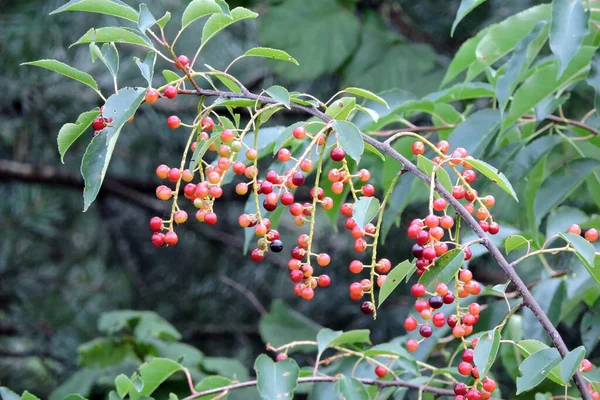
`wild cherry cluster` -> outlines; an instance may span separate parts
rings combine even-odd
[[[593,364],[587,359],[585,359],[581,361],[579,369],[580,372],[585,373],[592,371],[593,367]],[[596,391],[590,382],[589,384],[588,382],[587,388],[590,392],[591,396],[593,400],[600,400],[600,392]]]
[[[586,231],[584,235],[585,239],[591,242],[593,242],[597,241],[599,237],[599,233],[597,229],[593,228],[591,228]],[[582,230],[580,226],[576,224],[572,224],[568,229],[568,232],[576,235],[580,235],[582,234]]]

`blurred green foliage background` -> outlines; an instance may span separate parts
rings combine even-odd
[[[45,58],[55,58],[94,75],[104,90],[110,90],[113,82],[101,63],[92,63],[87,46],[67,47],[91,27],[121,23],[112,17],[75,13],[47,16],[64,0],[4,0],[0,2],[0,88],[0,254],[0,382],[18,392],[27,388],[44,397],[76,370],[78,345],[97,336],[96,321],[101,312],[119,309],[153,310],[168,320],[183,334],[183,341],[194,345],[210,356],[237,357],[248,366],[264,348],[258,329],[259,311],[244,294],[225,282],[223,276],[240,283],[266,307],[278,297],[320,324],[335,329],[370,328],[375,344],[400,335],[410,299],[399,294],[385,304],[376,322],[358,312],[358,307],[347,298],[351,236],[338,233],[324,221],[319,229],[318,250],[328,252],[333,258],[329,273],[335,281],[329,289],[319,291],[313,301],[307,303],[294,296],[287,272],[285,252],[256,265],[242,254],[243,234],[235,222],[245,203],[228,192],[217,205],[221,223],[211,229],[191,221],[181,229],[179,244],[175,248],[155,249],[149,241],[148,219],[155,214],[154,187],[159,183],[153,172],[158,163],[175,164],[184,146],[184,136],[165,128],[165,116],[176,113],[186,119],[195,109],[194,98],[144,107],[124,130],[108,174],[115,190],[104,190],[89,211],[83,214],[78,163],[92,134],[79,140],[61,165],[55,137],[62,124],[75,121],[80,112],[100,105],[96,95],[78,84],[46,70],[18,66],[23,62]],[[326,99],[349,84],[378,92],[398,87],[422,96],[438,88],[448,62],[463,41],[483,27],[538,3],[524,0],[489,1],[468,16],[451,39],[449,33],[459,0],[292,0],[250,1],[236,0],[229,3],[252,8],[264,17],[232,26],[210,42],[199,62],[222,68],[247,49],[260,45],[285,49],[300,62],[300,67],[248,58],[234,66],[233,73],[255,93],[276,83]],[[396,263],[406,259],[410,245],[399,230],[391,236],[380,254]],[[120,81],[133,84],[142,82],[132,56],[144,56],[123,45]],[[150,2],[155,16],[170,10],[177,21],[187,1],[163,0]],[[187,30],[178,46],[190,55],[195,51],[202,23]],[[503,278],[498,271],[483,268],[477,278],[486,283],[500,283]],[[297,228],[285,217],[280,230],[288,244],[295,240]],[[271,122],[283,126],[303,116],[288,114]],[[411,220],[423,205],[410,206],[402,220]],[[166,32],[172,34],[178,25],[171,23]]]

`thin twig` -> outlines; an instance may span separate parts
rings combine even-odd
[[[252,292],[237,282],[230,278],[224,275],[220,276],[220,280],[224,283],[230,286],[244,295],[248,299],[261,315],[266,315],[267,313],[266,309]]]

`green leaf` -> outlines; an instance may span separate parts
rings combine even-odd
[[[133,383],[126,375],[122,374],[119,374],[115,379],[115,385],[118,393],[121,398],[124,398],[127,394],[133,387]]]
[[[96,29],[92,28],[78,40],[70,46],[95,42],[100,43],[110,42],[119,43],[124,43],[142,46],[150,49],[154,49],[152,43],[135,31],[131,29],[119,27],[104,27]]]
[[[409,261],[405,260],[392,269],[387,276],[387,277],[380,289],[379,293],[378,304],[380,308],[383,303],[402,281],[406,276],[413,268],[413,264]]]
[[[152,338],[157,338],[168,341],[180,340],[182,335],[167,321],[154,312],[148,311],[118,310],[120,311],[114,311],[102,313],[98,321],[98,330],[103,333],[110,335],[120,332],[126,329],[130,331],[133,330],[134,337],[139,340],[146,340]]]
[[[57,140],[59,153],[61,156],[61,161],[64,165],[64,157],[67,151],[70,147],[83,133],[92,123],[95,118],[100,115],[99,108],[96,108],[90,111],[85,112],[80,115],[75,123],[68,123],[62,126],[59,132]]]
[[[527,113],[539,103],[566,84],[572,84],[574,79],[584,78],[586,72],[589,68],[590,61],[596,49],[594,46],[582,46],[577,51],[565,71],[560,78],[557,78],[558,70],[558,66],[556,62],[551,63],[541,67],[531,74],[516,91],[513,96],[513,100],[508,113],[503,121],[502,130],[505,130]]]
[[[380,203],[378,199],[373,197],[361,197],[353,204],[353,218],[356,222],[357,226],[359,226],[361,230],[364,230],[365,226],[374,219],[377,215],[379,211],[380,207]]]
[[[557,349],[553,348],[548,348],[537,351],[523,361],[519,367],[519,370],[522,376],[517,378],[517,395],[533,388],[540,384],[553,368],[560,363],[561,359]]]
[[[84,368],[78,370],[69,378],[51,393],[48,398],[50,400],[59,400],[72,393],[78,393],[84,396],[89,396],[93,387],[99,378],[100,370]]]
[[[119,55],[116,47],[114,43],[104,43],[101,50],[95,43],[90,43],[90,52],[92,56],[92,62],[96,62],[96,59],[100,59],[105,65],[113,77],[117,76],[119,68]]]
[[[347,332],[339,331],[334,331],[327,328],[322,328],[317,335],[318,349],[319,356],[328,348],[337,346],[341,346],[349,344],[355,344],[359,343],[363,344],[372,344],[369,337],[370,331],[365,329],[348,331]]]
[[[471,64],[467,73],[467,81],[470,81],[493,64],[515,48],[516,45],[531,32],[538,22],[550,18],[550,6],[546,4],[536,6],[532,7],[508,18],[497,24],[490,26],[487,33],[478,44],[475,53],[478,60]]]
[[[518,152],[510,167],[510,171],[508,174],[513,182],[518,182],[527,176],[546,154],[547,154],[563,140],[559,135],[553,135],[551,136],[544,136],[531,142],[523,149]]]
[[[233,383],[233,380],[221,376],[216,375],[204,377],[195,387],[196,392],[201,392],[213,389],[215,389],[227,386]],[[208,400],[212,399],[222,393],[216,393],[215,394],[199,397],[203,400]],[[225,399],[229,396],[221,397],[218,399]]]
[[[286,108],[290,109],[290,97],[289,93],[286,88],[278,85],[274,85],[269,88],[265,90],[268,95],[279,103],[283,104]]]
[[[152,338],[145,340],[145,344],[152,346],[158,357],[166,358],[174,360],[179,360],[184,367],[191,368],[199,368],[200,364],[204,358],[204,354],[194,347],[185,343],[165,341],[164,340]]]
[[[20,400],[20,396],[15,393],[9,389],[5,387],[0,387],[0,398],[3,400]]]
[[[597,315],[592,312],[586,312],[581,319],[580,332],[581,341],[585,347],[590,352],[594,350],[600,340],[600,315]]]
[[[369,143],[366,143],[365,141],[365,149],[377,156],[383,161],[385,161],[385,157],[379,150]]]
[[[352,400],[369,400],[369,395],[365,386],[359,381],[355,378],[342,375],[341,378],[336,381],[334,385],[334,391],[337,399]]]
[[[261,354],[256,360],[254,367],[257,375],[257,388],[262,398],[268,400],[292,399],[294,391],[298,385],[299,367],[295,360],[290,358],[275,363],[268,355]]]
[[[303,341],[314,340],[319,331],[323,327],[299,313],[291,308],[281,300],[276,300],[272,303],[268,314],[261,316],[259,323],[259,330],[261,338],[264,343],[269,343],[275,347],[280,346],[293,341]],[[314,347],[306,346],[299,346],[290,350],[306,352],[314,351]]]
[[[326,110],[326,114],[332,118],[338,120],[346,120],[350,114],[354,110],[356,103],[356,98],[352,97],[344,97],[334,101]]]
[[[88,400],[82,396],[78,394],[71,394],[61,399],[64,400]],[[115,392],[110,392],[113,393]]]
[[[148,83],[149,87],[152,87],[152,81],[154,72],[154,68],[156,60],[157,55],[155,51],[150,51],[146,56],[142,63],[136,56],[134,59],[142,74]]]
[[[373,122],[377,123],[379,119],[379,114],[374,110],[357,104],[356,106],[355,106],[357,110],[362,112],[368,115],[373,121]]]
[[[211,14],[221,13],[221,7],[216,4],[214,0],[192,0],[188,5],[184,11],[182,17],[182,30],[186,29],[190,24],[199,19],[207,15],[213,15]]]
[[[238,360],[234,358],[216,357],[204,357],[202,364],[203,369],[210,373],[225,376],[225,377],[240,381],[245,381],[249,379],[247,367]]]
[[[217,99],[212,103],[216,106],[231,107],[253,107],[257,104],[256,100],[249,99],[245,98],[224,98],[222,97]]]
[[[243,7],[237,7],[231,10],[231,17],[220,13],[220,6],[217,14],[211,15],[204,25],[202,35],[201,41],[203,45],[209,40],[222,30],[228,26],[243,19],[255,18],[259,15]]]
[[[128,20],[134,22],[138,22],[138,15],[135,9],[120,1],[106,0],[71,0],[66,4],[51,12],[50,15],[67,11],[78,11],[91,12],[110,15]]]
[[[496,89],[499,105],[499,109],[503,112],[508,102],[511,95],[527,69],[531,64],[543,46],[547,39],[549,34],[549,25],[545,20],[537,23],[533,30],[517,44],[511,56],[505,65],[505,72],[498,79],[496,85]]]
[[[600,104],[600,54],[594,54],[591,62],[590,71],[588,76],[586,80],[587,84],[594,89],[595,93],[595,103],[596,113],[598,116],[599,112]]]
[[[273,4],[268,8],[266,13],[262,16],[259,28],[259,42],[264,46],[282,49],[293,54],[299,62],[299,67],[281,63],[272,65],[275,71],[290,80],[310,80],[326,72],[334,72],[348,59],[356,48],[358,43],[360,27],[358,19],[354,14],[353,7],[345,7],[334,0],[297,0]],[[297,23],[301,17],[302,23]]]
[[[590,159],[578,159],[570,162],[558,169],[544,180],[536,195],[534,205],[535,215],[535,219],[538,226],[542,219],[546,214],[564,201],[585,179],[600,163],[598,160]]]
[[[171,13],[167,11],[160,19],[156,21],[156,23],[159,27],[164,29],[164,28],[171,19]]]
[[[232,18],[231,12],[229,6],[225,0],[215,0],[215,1],[219,6],[221,9],[222,14],[223,14],[229,17],[230,18]]]
[[[527,245],[527,244],[531,242],[524,237],[519,235],[512,235],[507,238],[505,242],[505,246],[506,254],[508,254],[512,251],[523,247]]]
[[[417,166],[420,170],[424,172],[430,177],[432,176],[434,168],[436,169],[436,177],[442,186],[447,190],[451,192],[452,190],[452,182],[448,173],[444,168],[437,165],[429,159],[418,154]]]
[[[20,65],[30,65],[45,68],[63,75],[80,82],[90,87],[98,92],[98,86],[96,82],[92,76],[84,72],[78,70],[68,65],[56,60],[47,60],[40,60],[32,62],[24,63]]]
[[[181,77],[174,72],[170,70],[163,70],[162,72],[163,76],[167,82],[167,83],[171,83],[177,80],[181,79]]]
[[[453,249],[436,259],[434,265],[427,270],[419,279],[419,282],[425,286],[431,288],[435,287],[439,283],[447,283],[455,277],[464,262],[464,251],[461,249]]]
[[[172,360],[161,358],[155,358],[148,362],[142,364],[139,369],[140,376],[144,386],[139,390],[135,388],[130,390],[129,395],[132,400],[138,399],[144,396],[149,396],[165,381],[172,375],[183,368],[180,364]]]
[[[479,82],[471,82],[469,83],[463,83],[455,85],[447,89],[432,93],[427,95],[426,98],[436,103],[442,103],[488,97],[492,98],[496,96],[495,89],[491,84]]]
[[[500,126],[501,118],[499,110],[489,109],[484,109],[474,113],[456,127],[448,139],[453,147],[462,147],[466,149],[470,155],[476,158],[483,156],[485,150],[494,138]]]
[[[342,92],[353,94],[372,100],[384,105],[388,108],[389,108],[389,106],[385,100],[381,97],[370,91],[364,89],[353,87],[349,87],[345,89]]]
[[[461,46],[450,63],[442,82],[442,87],[453,80],[473,63],[476,61],[476,49],[479,44],[487,33],[490,28],[485,28],[479,32],[476,36],[465,41]]]
[[[484,3],[487,0],[462,0],[451,28],[451,38],[454,34],[454,32],[459,23],[474,9]]]
[[[139,9],[139,13],[138,26],[141,32],[145,32],[146,30],[150,28],[157,23],[156,19],[148,8],[146,4],[140,4]]]
[[[297,61],[286,52],[282,50],[265,47],[257,47],[246,51],[243,56],[246,57],[251,56],[268,58],[278,60],[287,61],[297,65],[299,65]]]
[[[483,333],[480,337],[474,352],[474,363],[477,367],[481,376],[486,376],[488,371],[489,371],[495,360],[500,346],[501,335],[499,330],[495,329]]]
[[[95,367],[105,367],[118,364],[130,356],[135,359],[135,354],[132,345],[124,341],[113,340],[109,338],[96,338],[79,346],[77,350],[79,355],[78,361],[78,365],[92,368]]]
[[[496,168],[480,160],[474,160],[469,160],[469,164],[473,165],[473,168],[477,170],[510,195],[518,202],[517,196],[511,184],[503,173],[498,171]]]
[[[352,122],[346,121],[335,120],[331,122],[331,128],[336,132],[337,140],[348,156],[355,160],[358,163],[364,151],[364,143],[360,131]]]
[[[117,94],[110,96],[104,107],[104,118],[113,118],[113,122],[93,138],[85,153],[82,160],[81,171],[85,182],[84,195],[84,211],[86,211],[94,200],[99,192],[100,188],[105,177],[112,154],[122,128],[129,118],[133,116],[144,98],[145,93],[145,89],[124,88]]]
[[[549,346],[539,341],[535,340],[521,340],[517,343],[517,347],[522,355],[526,358],[539,351],[545,349],[549,349]],[[548,376],[549,379],[558,384],[562,384],[562,380],[560,377],[560,372],[557,366],[551,370]]]
[[[587,269],[590,270],[594,268],[595,250],[594,246],[588,241],[580,236],[572,233],[559,233],[558,235],[566,241],[575,251],[576,256],[579,258]]]
[[[25,391],[21,397],[21,400],[40,400],[39,398],[33,395],[27,391]]]
[[[584,9],[583,4],[583,0],[552,0],[552,13],[550,25],[550,48],[558,60],[559,67],[558,72],[558,78],[564,72],[571,59],[581,44],[583,39],[588,33],[588,24],[589,14]]]
[[[585,348],[583,346],[579,346],[579,347],[569,352],[565,358],[560,362],[559,367],[561,375],[563,382],[567,385],[571,378],[577,370],[585,356],[586,352]]]
[[[242,90],[238,84],[231,79],[224,75],[214,68],[207,64],[204,64],[210,71],[217,72],[217,73],[211,76],[214,76],[233,92],[237,93],[241,93],[243,91]]]
[[[198,143],[190,161],[189,168],[192,171],[196,169],[203,157],[206,153],[211,145],[216,142],[220,140],[220,135],[214,134],[207,140],[202,140]]]

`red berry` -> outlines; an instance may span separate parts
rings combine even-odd
[[[189,65],[189,61],[188,57],[184,55],[181,55],[177,58],[178,64],[176,64],[177,69],[184,69]]]
[[[258,249],[254,249],[251,253],[251,259],[255,262],[259,262],[263,260],[264,258],[264,253],[262,250]]]
[[[329,265],[329,264],[331,260],[329,255],[325,253],[322,253],[317,256],[317,262],[319,265],[324,267],[325,266]]]
[[[160,247],[164,245],[165,243],[164,235],[161,233],[154,233],[152,236],[151,240],[153,245],[157,247]]]
[[[467,183],[471,183],[476,180],[476,175],[474,171],[470,170],[464,170],[462,174],[463,177]]]
[[[217,223],[217,216],[215,213],[211,212],[210,212],[206,214],[204,218],[204,222],[210,225],[213,225]]]
[[[465,383],[459,382],[454,387],[454,393],[457,395],[466,395],[468,390],[468,388]]]
[[[172,129],[176,129],[180,127],[181,123],[181,121],[179,117],[174,115],[169,117],[168,116],[167,122],[168,126]]]
[[[413,331],[417,328],[418,324],[417,320],[416,319],[412,317],[409,317],[405,319],[404,324],[404,328],[408,331]]]
[[[427,338],[431,336],[433,332],[431,327],[427,325],[422,325],[419,331],[420,335],[425,338]]]
[[[382,378],[386,376],[388,371],[383,367],[378,365],[375,369],[375,374],[380,378]]]
[[[472,255],[470,248],[466,247],[464,250],[465,256],[464,260],[466,261],[470,259],[471,259]]]
[[[167,165],[163,164],[160,164],[156,169],[156,175],[161,179],[166,179],[170,170],[170,169]]]
[[[290,278],[293,282],[297,283],[303,280],[304,278],[304,274],[301,270],[297,269],[299,270],[292,270],[290,273]]]
[[[420,231],[419,231],[416,237],[417,241],[418,244],[422,245],[427,243],[430,239],[430,235],[428,231],[422,230]]]
[[[288,355],[284,353],[279,353],[278,355],[277,353],[276,359],[275,357],[276,362],[282,361],[288,358]]]
[[[293,129],[293,136],[297,139],[303,139],[306,135],[306,131],[304,127],[300,126]]]
[[[425,146],[423,142],[419,141],[417,141],[412,144],[412,152],[416,155],[420,155],[424,154],[425,150]]]
[[[439,312],[438,312],[433,315],[432,320],[433,325],[437,327],[442,327],[445,325],[446,321],[445,315],[443,313]]]
[[[341,161],[344,159],[345,155],[344,149],[337,147],[333,149],[332,149],[330,153],[330,156],[333,161]]]
[[[496,389],[497,385],[495,381],[489,378],[487,378],[483,380],[482,385],[484,390],[491,393],[492,392]]]
[[[178,240],[178,236],[174,231],[170,231],[166,233],[165,232],[164,239],[165,243],[168,245],[172,246],[177,244]]]
[[[165,88],[163,92],[164,96],[168,98],[169,99],[174,99],[178,94],[177,88],[174,86],[170,85],[166,87]]]
[[[360,309],[363,314],[371,314],[374,312],[374,308],[373,304],[369,301],[364,301],[361,305]]]
[[[214,129],[214,124],[213,120],[209,117],[204,117],[206,118],[202,119],[201,124],[202,130],[206,130],[210,131]]]
[[[594,242],[598,240],[599,234],[598,230],[594,228],[591,228],[585,232],[585,239],[586,239],[591,242]]]
[[[489,225],[489,233],[493,235],[494,235],[498,233],[500,229],[499,224],[495,222],[491,222]]]
[[[461,375],[466,376],[470,375],[473,368],[472,364],[462,361],[464,362],[459,363],[458,367],[458,371]]]
[[[181,173],[179,169],[177,168],[171,168],[168,173],[167,177],[169,181],[173,182],[177,182],[180,178],[181,177]]]
[[[92,126],[95,131],[99,131],[105,128],[105,121],[103,117],[99,116],[100,117],[95,118],[92,124]]]
[[[437,253],[435,249],[430,247],[428,247],[423,250],[423,258],[427,260],[431,261],[435,259],[437,255]]]
[[[150,230],[153,232],[159,232],[162,230],[163,222],[161,218],[159,217],[154,217],[150,219]]]
[[[417,283],[418,284],[414,284],[411,288],[411,293],[414,297],[418,298],[423,296],[425,294],[426,290],[425,286],[421,284]]]
[[[292,177],[292,183],[296,186],[300,186],[305,183],[305,178],[302,172],[295,172]]]
[[[330,277],[327,275],[320,275],[318,279],[318,285],[322,287],[326,287],[330,285],[331,281]]]
[[[314,291],[312,288],[308,287],[307,287],[303,289],[301,293],[301,297],[306,300],[311,300],[314,296]]]
[[[370,184],[367,184],[363,186],[361,190],[362,190],[363,195],[367,197],[371,197],[375,194],[375,190],[374,186]]]
[[[444,154],[446,154],[450,149],[450,144],[445,140],[440,140],[442,141],[438,142],[436,147]]]
[[[407,233],[408,237],[412,239],[416,239],[418,235],[421,230],[421,227],[415,224],[411,224],[408,229]]]
[[[410,339],[406,342],[406,346],[409,352],[414,352],[418,349],[419,345],[418,341],[414,339]]]
[[[462,359],[463,361],[468,363],[472,363],[474,359],[474,350],[472,349],[465,349],[462,354]]]
[[[580,365],[580,370],[584,372],[589,372],[592,370],[593,366],[591,362],[587,359],[583,359]]]
[[[155,104],[157,101],[159,97],[159,92],[156,90],[152,88],[151,88],[149,89],[148,89],[145,95],[145,101],[149,104]]]
[[[387,259],[383,258],[385,259],[378,260],[380,261],[376,264],[376,267],[377,271],[381,274],[387,274],[391,269],[391,262]]]
[[[433,208],[437,211],[443,211],[446,207],[447,205],[446,200],[442,198],[437,198],[439,199],[434,200],[433,204]]]
[[[580,235],[582,231],[579,225],[575,224],[573,224],[568,228],[568,232],[576,235]]]
[[[480,392],[479,391],[475,389],[472,389],[468,391],[466,397],[467,400],[480,400],[481,398]]]

